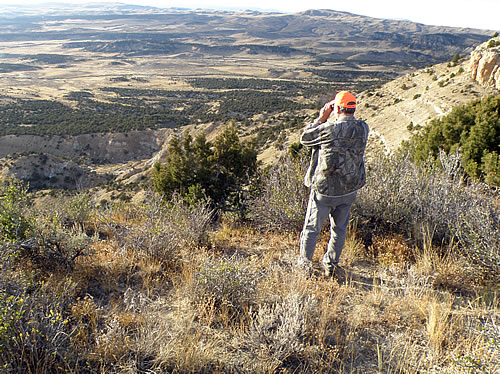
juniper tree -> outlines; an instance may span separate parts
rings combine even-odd
[[[242,193],[257,169],[257,153],[252,143],[240,142],[235,126],[228,126],[215,139],[213,143],[208,142],[204,134],[197,135],[195,139],[188,133],[184,135],[183,139],[175,136],[170,142],[164,163],[156,163],[153,170],[153,185],[156,191],[163,194],[168,198],[175,192],[192,199],[196,200],[204,196],[210,199],[214,205],[223,210],[243,209]]]

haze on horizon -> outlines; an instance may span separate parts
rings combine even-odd
[[[313,9],[329,9],[378,18],[406,20],[431,25],[476,28],[486,30],[500,31],[500,0],[476,0],[472,2],[465,0],[421,0],[417,2],[406,2],[398,0],[358,0],[354,2],[345,3],[323,0],[313,0],[298,3],[287,0],[240,0],[236,7],[234,0],[189,0],[181,1],[175,0],[171,1],[161,0],[119,0],[115,2],[163,8],[179,7],[195,9],[200,8],[208,9],[241,10],[276,11],[286,13],[293,13]],[[28,0],[21,7],[30,4],[56,3],[59,1],[35,0]],[[63,4],[73,3],[78,4],[105,2],[107,1],[69,0]],[[0,0],[0,5],[20,6],[12,0]]]

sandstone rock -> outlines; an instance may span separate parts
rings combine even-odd
[[[470,66],[472,79],[475,80],[484,86],[493,87],[500,90],[500,37],[496,37],[487,42],[484,43],[477,47],[475,51],[471,55]]]

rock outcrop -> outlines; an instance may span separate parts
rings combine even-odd
[[[78,162],[85,160],[91,161],[94,165],[121,163],[136,160],[149,159],[160,150],[165,141],[169,129],[162,129],[158,130],[131,131],[127,133],[86,134],[73,136],[46,136],[24,135],[12,135],[0,136],[0,158],[17,153],[27,154],[34,153],[53,155],[57,157],[61,157]]]
[[[496,37],[478,46],[474,52],[472,52],[470,61],[472,78],[484,86],[493,87],[500,90],[500,37]]]

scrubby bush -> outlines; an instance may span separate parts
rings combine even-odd
[[[208,245],[208,233],[213,214],[213,210],[209,207],[207,202],[199,201],[195,204],[188,205],[179,195],[174,195],[170,201],[165,201],[157,194],[149,194],[143,205],[131,206],[125,223],[110,228],[123,252],[130,250],[141,255],[166,262],[176,262],[179,257],[178,250],[181,245],[190,246]]]
[[[74,285],[66,281],[54,284],[28,284],[17,281],[7,281],[2,275],[0,287],[0,371],[7,373],[52,373],[73,372],[78,365],[78,353],[72,349],[71,341],[74,330],[70,323],[69,307],[74,297]]]
[[[309,344],[307,335],[313,325],[317,322],[318,312],[318,303],[314,296],[302,296],[293,292],[274,303],[260,305],[251,323],[240,348],[244,357],[243,361],[247,367],[247,372],[274,372],[287,361],[300,361],[300,357],[304,356]]]
[[[458,242],[461,255],[469,260],[474,267],[482,272],[484,276],[495,277],[500,271],[500,216],[497,192],[480,183],[465,183],[459,155],[448,156],[441,152],[439,165],[431,163],[415,165],[408,154],[400,153],[390,156],[381,153],[369,160],[367,167],[367,184],[359,193],[356,201],[353,206],[353,216],[360,218],[367,218],[373,222],[382,224],[386,229],[404,233],[418,242],[421,238],[423,230],[431,230],[435,241],[439,244]]]
[[[500,329],[496,324],[495,317],[491,317],[491,319],[482,319],[479,321],[469,321],[468,332],[477,335],[479,339],[483,340],[483,344],[482,351],[484,351],[483,357],[480,357],[482,352],[470,352],[461,355],[456,358],[455,361],[457,369],[470,373],[494,373],[498,368],[498,357],[500,350]]]
[[[77,258],[89,254],[92,246],[99,239],[89,228],[88,219],[93,208],[92,202],[88,194],[83,193],[69,198],[61,198],[53,202],[47,203],[43,209],[32,209],[32,228],[29,236],[10,245],[9,249],[15,252],[22,260],[27,261],[39,269],[45,271],[53,272],[57,270],[71,271]]]
[[[62,217],[61,218],[66,226],[77,225],[85,226],[89,224],[89,220],[95,208],[95,205],[89,193],[87,192],[81,192],[72,196],[68,199],[64,199],[59,213]]]
[[[250,266],[234,257],[227,259],[223,258],[204,262],[195,276],[193,287],[193,300],[196,305],[208,305],[212,304],[215,309],[221,311],[227,311],[228,315],[233,318],[240,315],[255,303],[256,288],[260,275]]]
[[[5,260],[14,258],[18,261],[28,262],[37,269],[45,271],[52,272],[58,269],[67,271],[72,269],[76,259],[80,256],[87,254],[97,237],[87,235],[84,225],[90,211],[88,196],[83,199],[79,196],[59,205],[50,205],[44,210],[29,209],[27,188],[17,181],[9,180],[3,184],[2,193],[3,197],[0,201],[2,212],[0,219],[0,230],[3,242],[2,253]],[[86,201],[83,208],[81,201]]]
[[[63,270],[68,271],[72,270],[76,260],[78,257],[89,254],[91,246],[98,239],[94,236],[89,236],[78,226],[67,228],[49,222],[46,226],[37,226],[33,236],[23,241],[16,242],[8,248],[13,251],[22,259],[28,261],[39,269],[45,271],[50,271]]]
[[[31,227],[31,222],[27,215],[27,211],[29,202],[28,193],[28,188],[19,181],[12,179],[8,179],[0,183],[0,242],[10,242],[25,239]]]
[[[249,215],[256,225],[264,228],[286,230],[296,230],[301,228],[303,223],[305,213],[307,206],[309,190],[303,183],[304,177],[309,161],[309,157],[307,153],[295,145],[291,150],[299,153],[289,153],[261,174],[260,179],[260,187],[259,192],[250,204]]]

